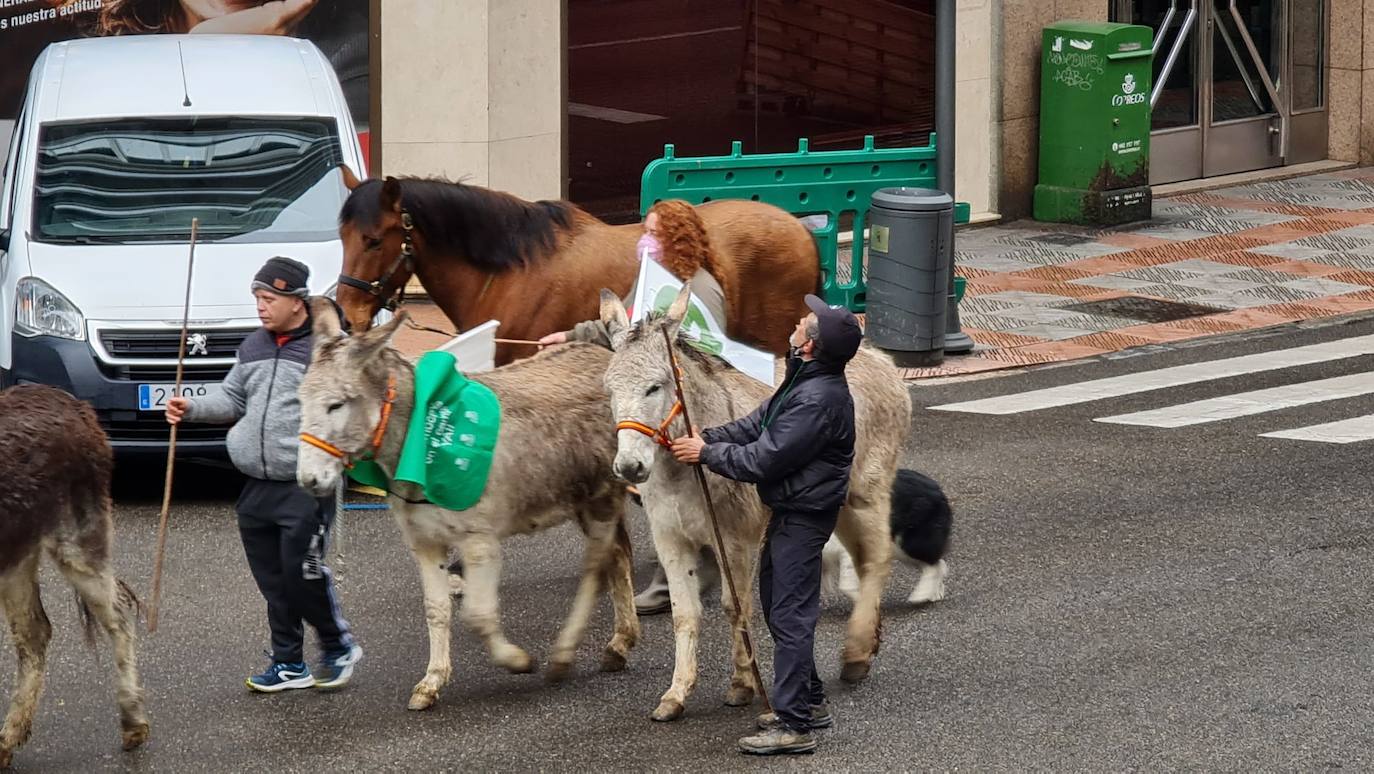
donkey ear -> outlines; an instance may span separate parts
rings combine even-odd
[[[399,329],[410,316],[405,309],[398,309],[392,319],[386,323],[371,329],[354,337],[354,343],[351,354],[353,358],[363,364],[375,359],[382,350],[390,345],[393,338]]]
[[[391,211],[397,213],[401,211],[402,204],[401,187],[399,180],[391,176],[385,178],[380,195],[380,206],[383,211]]]
[[[360,183],[360,181],[348,166],[344,164],[338,164],[342,175],[343,181],[347,190],[351,191],[355,190]]]
[[[681,288],[678,295],[669,307],[666,314],[665,323],[671,336],[676,334],[686,314],[691,293],[691,282],[687,281]]]
[[[603,287],[600,291],[600,319],[605,326],[609,335],[613,351],[623,341],[629,330],[628,314],[620,298],[615,293]]]
[[[333,339],[342,335],[341,323],[337,309],[331,300],[323,296],[316,296],[310,300],[310,309],[313,322],[313,334],[317,342]]]

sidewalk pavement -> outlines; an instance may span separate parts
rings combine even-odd
[[[970,355],[947,355],[940,367],[903,369],[906,379],[944,377],[1085,358],[1136,347],[1374,310],[1374,167],[1370,167],[1155,199],[1152,220],[1104,230],[1028,221],[958,230],[956,237],[955,273],[968,279],[960,309],[961,327],[977,344]],[[397,346],[412,357],[446,342],[446,336],[404,328],[397,336]],[[417,322],[451,331],[452,325],[435,306],[414,302],[409,308]]]
[[[908,379],[949,376],[1085,358],[1135,347],[1374,310],[1374,168],[1362,168],[1155,199],[1152,220],[1103,230],[1027,221],[959,231],[956,235],[955,273],[968,279],[960,309],[961,327],[977,344],[972,354],[945,357],[942,366],[903,370]]]

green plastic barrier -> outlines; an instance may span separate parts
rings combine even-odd
[[[872,193],[882,188],[902,186],[934,188],[936,184],[936,136],[933,132],[926,147],[876,149],[873,136],[864,136],[864,148],[855,150],[810,152],[808,138],[799,139],[797,152],[743,155],[741,141],[733,141],[730,155],[692,158],[676,158],[673,144],[666,144],[663,157],[650,162],[642,172],[640,217],[644,217],[653,204],[666,199],[682,199],[694,204],[720,199],[749,199],[773,204],[795,215],[827,215],[825,226],[812,230],[818,244],[822,274],[822,296],[829,304],[843,304],[856,313],[865,311],[865,285],[863,277],[864,227]],[[849,280],[841,285],[838,268],[840,217],[846,213],[852,214],[853,245],[851,250]],[[956,203],[955,223],[968,222],[969,204]]]

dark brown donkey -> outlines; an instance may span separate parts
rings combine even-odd
[[[418,277],[436,304],[462,332],[492,319],[501,321],[500,337],[529,341],[599,316],[599,289],[607,287],[623,298],[640,271],[635,245],[643,231],[640,224],[608,225],[567,200],[529,202],[504,192],[441,180],[410,178],[359,181],[344,167],[344,181],[351,192],[339,215],[344,257],[337,298],[355,331],[366,331],[380,306],[394,299],[412,276]],[[725,333],[735,340],[784,356],[797,319],[806,314],[803,297],[818,290],[820,269],[815,238],[797,218],[777,207],[757,201],[721,199],[696,206],[718,260],[713,271],[728,294]],[[495,365],[534,354],[533,346],[499,344]]]
[[[38,563],[44,549],[76,590],[89,642],[94,643],[94,626],[102,626],[113,640],[118,678],[118,698],[124,750],[136,748],[147,739],[149,728],[136,664],[134,622],[138,602],[130,589],[113,575],[110,566],[113,531],[109,490],[113,463],[112,450],[90,407],[55,388],[27,384],[0,391],[0,536],[0,596],[17,653],[17,682],[14,696],[0,733],[0,770],[9,766],[13,751],[27,740],[42,687],[51,628],[39,594]]]

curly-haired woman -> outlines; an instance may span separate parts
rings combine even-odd
[[[725,326],[729,318],[726,312],[726,292],[720,280],[724,273],[718,270],[718,260],[710,243],[704,223],[694,207],[684,200],[667,200],[654,204],[644,220],[644,233],[638,243],[637,254],[642,255],[646,253],[681,281],[691,283],[692,294],[721,326]],[[589,320],[577,324],[572,330],[550,334],[539,340],[542,347],[574,341],[597,343],[610,348],[610,338],[601,320]],[[632,304],[638,289],[637,279],[622,302],[628,307]]]

